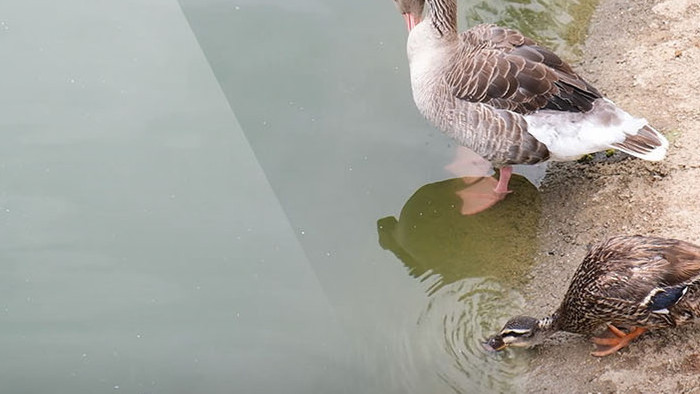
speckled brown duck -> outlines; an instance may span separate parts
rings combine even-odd
[[[457,30],[457,6],[455,0],[394,0],[405,19],[409,32],[407,48],[414,101],[422,114],[436,126],[459,143],[490,161],[501,172],[495,191],[506,194],[512,164],[533,164],[548,160],[575,160],[587,154],[614,148],[642,159],[656,161],[665,158],[668,141],[643,119],[635,118],[604,97],[557,55],[515,30],[493,25],[479,25],[459,34]],[[426,19],[422,19],[424,7],[427,3]]]
[[[509,320],[498,334],[488,339],[484,346],[490,350],[500,350],[510,346],[523,347],[533,346],[554,333],[560,331],[589,335],[607,326],[613,337],[592,337],[593,342],[600,348],[592,355],[603,356],[611,354],[626,346],[634,339],[649,329],[669,328],[693,321],[700,315],[700,246],[679,240],[639,236],[617,236],[609,239],[591,248],[576,272],[560,306],[552,315],[539,319],[526,316],[518,316]]]

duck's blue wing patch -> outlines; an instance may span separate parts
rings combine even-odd
[[[660,312],[676,304],[688,290],[687,284],[661,289],[652,296],[649,301],[648,308],[652,311]]]

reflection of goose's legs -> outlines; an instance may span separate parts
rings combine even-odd
[[[472,215],[483,211],[494,205],[505,197],[507,193],[498,193],[494,190],[497,186],[497,181],[492,177],[462,177],[463,181],[467,184],[466,188],[456,192],[457,196],[462,200],[462,206],[460,211],[462,215]]]
[[[612,325],[608,325],[608,329],[616,336],[608,338],[603,338],[595,337],[591,340],[597,345],[599,345],[600,350],[590,353],[594,356],[603,357],[612,354],[628,345],[633,340],[648,330],[646,328],[638,327],[633,328],[628,334],[624,332]]]
[[[471,150],[462,146],[456,146],[455,155],[450,164],[449,164],[444,168],[456,177],[477,177],[486,176],[489,174],[491,167],[491,163],[487,161]]]
[[[467,184],[466,188],[456,193],[462,201],[462,206],[460,211],[462,215],[472,215],[483,211],[494,205],[505,197],[505,193],[498,192],[499,184],[494,177],[487,176],[491,167],[490,163],[474,152],[463,146],[458,146],[456,150],[456,155],[450,164],[445,168],[457,177],[462,177],[463,181]],[[504,188],[507,192],[507,185],[510,177],[510,173],[508,173]],[[503,170],[501,170],[501,178],[503,179]]]
[[[499,180],[497,185],[494,191],[497,193],[505,194],[510,192],[508,189],[508,184],[512,174],[512,166],[505,166],[500,169],[499,174]]]

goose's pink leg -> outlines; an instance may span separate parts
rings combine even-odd
[[[494,191],[500,194],[505,194],[510,192],[508,189],[508,184],[512,174],[512,166],[505,166],[500,169],[499,174],[499,178],[498,183]]]

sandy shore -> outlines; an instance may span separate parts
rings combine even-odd
[[[573,272],[585,254],[587,245],[614,234],[641,234],[667,236],[700,243],[700,57],[700,0],[602,0],[592,19],[583,59],[575,68],[611,99],[634,115],[645,117],[669,138],[671,145],[667,159],[659,163],[616,157],[585,163],[559,163],[551,165],[542,189],[543,216],[538,229],[540,249],[525,295],[529,302],[525,313],[542,316],[555,309],[564,293]],[[562,335],[531,351],[535,354],[524,388],[528,392],[656,392],[672,393],[700,392],[700,324],[648,333],[622,352],[602,359],[590,356],[593,345],[581,337]]]

